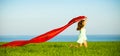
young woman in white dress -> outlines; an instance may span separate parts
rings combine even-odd
[[[79,47],[83,47],[81,46],[85,45],[83,46],[87,48],[88,47],[87,42],[86,29],[85,30],[86,21],[86,17],[85,19],[78,22],[77,29],[76,30],[80,32],[78,36],[78,40],[77,41],[78,45],[74,46],[78,48]],[[70,46],[71,47],[73,47],[72,43]]]

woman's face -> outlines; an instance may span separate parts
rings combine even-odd
[[[86,16],[84,23],[85,25],[87,22],[87,18]]]
[[[82,23],[84,26],[86,24],[86,20],[85,19]]]

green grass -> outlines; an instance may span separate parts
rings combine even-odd
[[[120,56],[120,49],[119,45],[120,47],[120,42],[88,42],[88,48],[80,47],[82,48],[71,48],[69,47],[71,43],[75,45],[78,43],[72,42],[44,42],[46,43],[36,44],[30,44],[20,47],[16,47],[12,48],[8,47],[10,48],[0,48],[0,56]],[[4,42],[0,42],[0,45],[6,43]]]

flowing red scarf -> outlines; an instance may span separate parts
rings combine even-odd
[[[0,46],[3,47],[9,47],[10,45],[10,47],[23,46],[30,43],[41,43],[46,41],[54,37],[67,28],[74,23],[79,21],[87,17],[83,16],[79,16],[77,17],[76,17],[71,20],[65,25],[59,28],[54,29],[45,33],[35,37],[29,40],[17,40],[4,44]]]

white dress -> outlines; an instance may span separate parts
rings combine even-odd
[[[80,31],[80,33],[79,33],[77,42],[80,43],[84,43],[85,40],[87,40],[86,31],[85,27],[84,29],[83,27]]]

